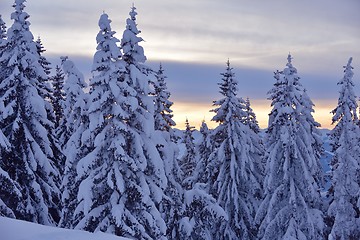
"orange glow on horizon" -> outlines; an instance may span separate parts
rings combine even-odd
[[[195,127],[196,129],[200,128],[202,121],[206,122],[209,128],[215,128],[218,124],[211,120],[215,113],[209,111],[215,108],[211,105],[213,104],[186,102],[175,102],[172,108],[174,116],[173,119],[177,124],[175,127],[179,129],[185,129],[185,123],[186,117],[189,121],[190,125]],[[331,120],[332,115],[330,112],[334,109],[336,105],[336,101],[332,100],[313,100],[315,106],[313,115],[316,121],[320,123],[322,128],[332,129]],[[256,115],[260,128],[265,129],[268,125],[268,115],[271,111],[270,102],[269,100],[251,100],[251,105]]]

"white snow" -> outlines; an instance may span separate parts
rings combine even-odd
[[[8,218],[0,217],[0,227],[1,239],[8,240],[67,240],[125,240],[129,238],[117,237],[117,236],[100,232],[92,233],[87,232],[78,230],[72,230],[53,227],[27,222]]]

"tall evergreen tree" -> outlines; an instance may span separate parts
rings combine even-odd
[[[60,182],[58,170],[54,162],[56,161],[48,131],[51,127],[51,123],[47,118],[45,101],[39,94],[43,90],[39,81],[46,78],[46,74],[39,62],[40,58],[32,34],[29,29],[29,16],[24,10],[24,0],[16,0],[13,6],[16,10],[10,15],[14,22],[9,30],[0,65],[2,66],[0,76],[0,107],[1,111],[0,120],[0,128],[9,141],[10,145],[9,153],[11,157],[3,159],[1,168],[8,173],[10,178],[20,186],[21,200],[21,206],[16,202],[9,206],[15,213],[16,218],[48,225],[54,225],[59,219],[59,186]]]
[[[145,167],[144,172],[145,179],[150,192],[143,192],[141,197],[144,199],[148,198],[149,200],[147,209],[152,211],[146,220],[143,216],[139,219],[146,228],[146,234],[160,240],[167,230],[163,220],[159,215],[158,204],[164,196],[163,190],[167,187],[167,181],[163,163],[156,148],[156,144],[152,136],[154,133],[154,100],[151,94],[149,74],[153,72],[145,63],[146,59],[143,48],[138,44],[144,40],[138,36],[140,32],[137,27],[136,21],[137,9],[133,6],[129,14],[130,18],[127,19],[126,26],[121,42],[126,71],[122,74],[121,78],[129,84],[135,91],[135,97],[138,103],[134,110],[130,111],[129,121],[127,122],[132,133],[131,141],[139,142],[143,142],[142,147],[137,149],[136,148],[130,149],[130,157],[135,153],[140,151],[139,157],[134,159],[139,163]],[[136,140],[137,136],[141,139]],[[154,222],[150,222],[152,218]]]
[[[77,197],[81,181],[86,176],[77,174],[77,168],[78,162],[90,152],[92,148],[88,137],[90,133],[89,132],[88,103],[88,97],[83,91],[85,84],[83,77],[72,61],[66,58],[63,58],[62,67],[66,75],[66,81],[65,88],[68,90],[66,95],[68,102],[63,106],[68,106],[66,109],[66,116],[69,116],[69,121],[71,118],[71,124],[62,116],[60,123],[65,125],[59,125],[59,131],[61,126],[64,127],[64,130],[70,129],[72,130],[66,133],[68,137],[63,145],[63,151],[65,156],[64,171],[61,187],[61,197],[62,207],[61,218],[59,224],[60,227],[69,228],[71,229],[75,227],[85,214],[78,206],[78,201]],[[64,100],[58,102],[59,106],[64,103]],[[56,83],[62,82],[61,81],[62,74]],[[58,67],[58,73],[62,73]],[[61,90],[57,93],[61,94]],[[57,97],[61,99],[61,95]],[[65,133],[61,136],[66,136]]]
[[[324,224],[323,222],[322,203],[320,195],[320,191],[321,185],[319,173],[319,159],[315,152],[313,144],[314,137],[308,127],[309,125],[313,124],[307,114],[310,114],[306,104],[309,100],[304,94],[304,89],[300,83],[296,68],[293,68],[291,55],[289,53],[287,66],[283,72],[276,71],[275,76],[276,82],[273,89],[269,91],[269,93],[273,108],[269,116],[269,125],[266,134],[266,175],[264,184],[265,192],[265,197],[258,211],[255,222],[260,223],[259,234],[259,238],[264,239],[323,239]]]
[[[355,125],[358,119],[357,112],[357,100],[354,91],[354,84],[352,80],[353,76],[352,58],[350,58],[346,66],[344,66],[344,77],[340,80],[338,84],[341,88],[337,107],[332,111],[333,115],[332,122],[337,124],[330,134],[332,142],[333,151],[335,155],[331,163],[332,171],[332,185],[329,191],[330,197],[330,205],[328,210],[328,214],[330,218],[331,228],[329,239],[358,239],[360,236],[360,220],[359,216],[360,212],[359,204],[360,194],[360,184],[356,175],[360,172],[360,157],[359,132],[359,126]]]
[[[145,60],[145,56],[141,57],[136,49],[140,49],[136,41],[140,39],[136,36],[135,11],[134,6],[130,13],[131,18],[127,20],[127,29],[124,33],[124,39],[128,40],[129,47],[126,43],[127,56],[122,62],[120,49],[116,45],[117,40],[110,26],[110,21],[105,13],[101,16],[99,22],[100,31],[97,37],[98,46],[94,58],[93,70],[94,76],[90,81],[89,116],[89,136],[92,147],[92,151],[78,162],[77,171],[80,177],[85,176],[79,187],[78,196],[84,216],[75,227],[91,231],[101,230],[121,236],[143,239],[165,239],[166,227],[157,206],[163,197],[163,191],[167,183],[163,165],[159,154],[150,137],[154,131],[153,110],[147,108],[149,103],[153,104],[152,99],[148,97],[149,89],[149,83],[145,73],[141,72],[142,67],[138,60]]]
[[[164,75],[164,71],[161,64],[160,65],[159,70],[155,73],[156,81],[154,85],[155,91],[155,116],[154,114],[155,122],[155,129],[158,130],[163,130],[170,131],[171,127],[175,126],[176,125],[174,121],[172,119],[173,115],[172,112],[171,107],[173,104],[169,99],[171,94],[170,93],[167,89],[166,81],[165,81],[167,77]]]
[[[261,172],[259,172],[259,165],[261,162],[262,149],[257,140],[257,136],[248,126],[243,123],[246,116],[245,107],[245,101],[241,98],[237,97],[237,82],[228,60],[226,67],[226,72],[221,74],[223,77],[220,85],[220,92],[224,97],[213,104],[216,108],[212,111],[216,113],[212,120],[218,122],[219,126],[213,131],[217,136],[216,140],[219,146],[215,151],[211,160],[214,169],[219,168],[218,172],[212,172],[214,181],[211,191],[216,198],[220,206],[223,207],[228,217],[228,221],[222,221],[217,231],[216,239],[253,239],[255,235],[253,231],[253,218],[255,214],[257,203],[259,200],[257,195],[261,189]]]
[[[177,159],[179,151],[174,133],[172,127],[176,125],[172,117],[173,117],[171,108],[173,104],[169,99],[171,94],[167,89],[165,73],[161,63],[159,69],[155,74],[155,81],[151,83],[154,88],[154,108],[155,132],[154,139],[158,151],[163,161],[168,182],[164,192],[166,194],[159,205],[159,209],[167,227],[167,237],[170,239],[176,239],[180,238],[179,220],[181,219],[184,211],[182,181],[181,170]]]
[[[61,119],[63,118],[64,112],[63,106],[65,98],[65,94],[63,89],[64,87],[64,79],[65,77],[63,72],[60,66],[57,65],[55,68],[55,75],[51,78],[53,89],[52,106],[53,106],[55,117],[55,130],[59,127]]]

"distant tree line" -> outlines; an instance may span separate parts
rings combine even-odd
[[[331,187],[324,191],[324,174],[320,165],[320,159],[324,152],[320,126],[313,118],[314,106],[300,80],[289,53],[284,70],[274,72],[274,84],[268,94],[272,109],[269,115],[269,124],[265,132],[261,132],[249,99],[237,96],[238,84],[229,60],[218,84],[222,98],[213,102],[213,120],[219,126],[210,130],[203,121],[198,141],[194,141],[194,130],[187,118],[185,131],[176,130],[171,108],[170,93],[167,88],[165,71],[162,65],[156,71],[147,66],[136,22],[136,8],[132,6],[121,40],[116,38],[108,14],[102,13],[98,23],[97,46],[93,61],[91,78],[88,82],[68,57],[62,57],[53,74],[51,64],[44,55],[45,50],[39,37],[35,42],[30,29],[29,15],[24,11],[26,0],[15,0],[12,25],[8,30],[0,15],[0,215],[41,224],[93,232],[100,231],[136,239],[360,239],[360,122],[358,118],[358,100],[354,92],[352,57],[344,67],[344,77],[339,81],[340,95],[332,117],[334,127],[330,134],[333,156],[330,166]]]

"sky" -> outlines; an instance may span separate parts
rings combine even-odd
[[[92,59],[96,49],[96,35],[99,31],[98,20],[102,13],[106,12],[112,21],[112,29],[117,32],[116,36],[121,39],[130,8],[134,2],[138,13],[137,20],[138,28],[142,31],[140,35],[145,41],[140,44],[144,47],[148,65],[156,70],[161,62],[165,70],[168,88],[173,102],[174,118],[178,128],[183,128],[186,118],[198,129],[203,119],[212,127],[217,125],[211,121],[212,115],[209,110],[213,109],[212,102],[221,98],[218,84],[221,80],[220,73],[225,71],[225,63],[229,59],[234,70],[238,85],[238,96],[245,98],[249,97],[261,127],[266,129],[268,116],[271,109],[267,94],[274,82],[273,71],[284,69],[289,51],[293,58],[293,65],[297,68],[302,84],[315,104],[314,118],[325,128],[332,128],[330,111],[336,107],[339,89],[337,83],[343,76],[343,67],[347,62],[349,57],[353,57],[354,79],[356,94],[360,97],[360,0],[304,0],[300,1],[290,0],[257,1],[249,0],[195,0],[191,1],[159,0],[116,0],[91,1],[87,0],[28,0],[25,11],[30,15],[31,30],[35,38],[40,36],[46,50],[45,57],[55,65],[60,63],[59,56],[69,56],[86,77],[90,79]],[[13,0],[0,0],[0,13],[9,28],[12,23],[10,19]]]

